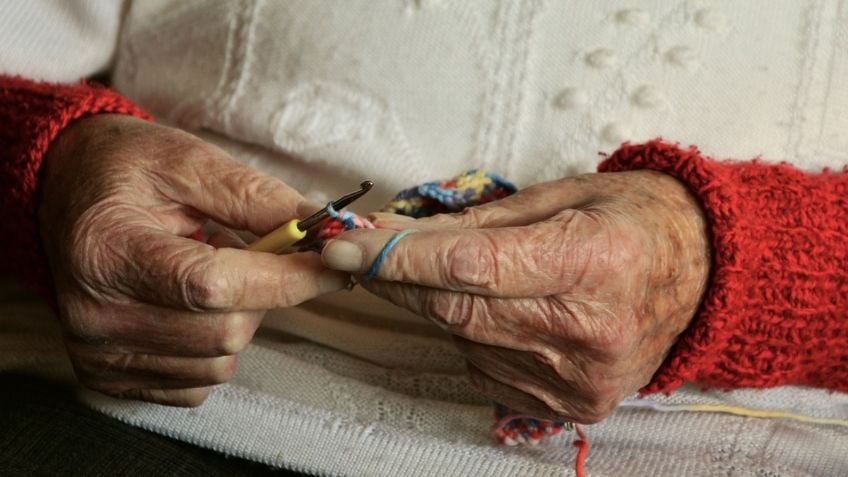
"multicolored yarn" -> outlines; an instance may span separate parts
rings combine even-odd
[[[530,446],[535,446],[545,438],[559,434],[563,430],[570,431],[574,430],[579,438],[572,443],[578,450],[575,465],[575,472],[577,477],[585,477],[584,467],[589,448],[589,440],[580,425],[568,422],[538,419],[528,415],[517,414],[505,406],[495,403],[495,412],[496,422],[491,429],[496,441],[509,446],[523,445]]]
[[[329,216],[319,228],[317,239],[324,241],[328,240],[347,230],[362,228],[368,228],[372,229],[376,227],[368,220],[348,211],[339,212],[334,209],[332,202],[328,202],[326,209]]]
[[[495,174],[479,169],[471,169],[449,180],[428,182],[418,186],[401,191],[381,211],[419,218],[447,212],[457,212],[467,207],[482,204],[508,196],[517,191],[516,186]]]
[[[537,419],[530,416],[516,414],[508,408],[500,404],[495,404],[495,416],[497,420],[492,429],[494,435],[498,442],[511,446],[521,445],[536,446],[544,437],[557,435],[563,430],[572,431],[573,423]]]
[[[313,241],[300,249],[303,251],[309,250],[319,252],[322,250],[327,241],[337,236],[343,232],[349,230],[365,228],[372,229],[376,227],[365,218],[348,211],[337,212],[330,201],[325,208],[329,217],[322,222],[317,227],[317,233]]]

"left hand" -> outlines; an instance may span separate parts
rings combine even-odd
[[[679,334],[690,324],[706,286],[710,260],[705,218],[695,198],[674,178],[652,170],[584,175],[536,185],[503,200],[468,209],[463,212],[414,220],[378,213],[377,224],[387,229],[415,228],[421,230],[401,240],[389,254],[374,280],[359,280],[370,291],[438,323],[454,335],[456,344],[466,357],[472,382],[487,396],[522,413],[538,417],[593,424],[608,416],[621,400],[646,385],[662,363]],[[329,268],[364,274],[395,230],[354,230],[329,243],[322,254]]]
[[[207,398],[212,386],[232,379],[240,353],[247,347],[268,309],[295,305],[319,295],[345,287],[349,281],[349,275],[325,269],[313,252],[279,255],[243,251],[244,243],[233,233],[215,234],[207,243],[187,238],[209,221],[261,235],[310,209],[298,192],[274,178],[247,167],[218,148],[180,130],[126,116],[104,114],[82,118],[65,128],[50,148],[41,174],[39,218],[42,242],[52,272],[66,348],[77,378],[83,385],[108,395],[178,406],[198,406]]]

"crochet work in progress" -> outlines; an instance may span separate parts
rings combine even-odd
[[[669,393],[687,382],[720,389],[763,388],[793,384],[848,392],[848,352],[844,345],[848,330],[845,312],[848,302],[846,237],[848,233],[848,170],[806,173],[787,165],[750,162],[716,161],[694,149],[656,140],[643,144],[625,144],[598,166],[601,173],[650,169],[674,176],[698,199],[708,220],[712,257],[710,282],[699,311],[642,394]],[[49,145],[69,123],[78,118],[99,113],[120,113],[150,119],[144,112],[112,90],[87,84],[69,85],[46,84],[0,75],[0,182],[3,219],[0,223],[0,269],[15,275],[55,304],[50,272],[41,248],[36,216],[39,169]],[[383,210],[419,217],[445,211],[453,211],[509,195],[516,188],[496,176],[478,171],[469,172],[451,181],[429,183],[403,192]],[[327,232],[324,241],[345,228],[336,223],[337,230]]]
[[[471,169],[450,180],[429,182],[400,192],[381,211],[388,212],[417,218],[430,216],[440,213],[460,211],[467,207],[485,203],[505,197],[517,191],[514,185],[493,173],[475,169]]]
[[[714,389],[760,388],[793,385],[848,392],[848,348],[844,346],[848,332],[848,241],[848,168],[834,164],[837,169],[814,173],[763,161],[719,161],[704,155],[696,149],[656,140],[641,144],[624,144],[597,167],[601,172],[655,170],[675,177],[697,198],[707,218],[712,255],[710,280],[699,310],[641,394],[668,393],[687,383]],[[113,91],[87,84],[46,84],[0,75],[0,211],[4,220],[0,221],[0,268],[38,290],[57,308],[50,272],[41,244],[36,211],[41,164],[49,147],[66,126],[78,118],[101,113],[115,113],[150,119],[143,111]],[[468,187],[456,196],[436,192],[453,181],[417,187],[387,210],[417,216],[461,209],[464,203],[477,203],[508,195],[509,187]],[[540,433],[556,433],[556,427],[516,418],[505,409],[496,431],[501,441],[532,444]],[[192,424],[182,424],[153,417],[165,411],[151,408],[139,415],[113,410],[127,420],[137,423],[156,418],[154,428],[163,433],[199,432]],[[735,406],[665,406],[641,400],[638,405],[661,411],[678,410],[748,415],[749,411]],[[800,441],[775,439],[777,454],[792,455],[798,448],[804,453],[809,440],[803,435]],[[792,409],[771,409],[765,405],[750,416],[800,420]],[[646,435],[647,431],[620,428],[615,435],[627,439]],[[257,444],[255,455],[281,463],[276,447],[264,455]],[[323,240],[344,229],[343,221],[357,220],[341,212],[336,232],[328,231]],[[210,440],[230,452],[242,452],[212,434]],[[708,436],[711,432],[702,419],[692,430]],[[455,182],[461,190],[466,181],[483,180],[476,174]],[[448,453],[429,456],[456,455],[468,449],[459,445]],[[760,431],[752,430],[739,438],[753,438]],[[369,169],[383,165],[376,156]],[[816,417],[805,422],[830,423]],[[223,405],[229,415],[235,404]],[[820,475],[844,475],[830,471]]]
[[[430,182],[402,191],[393,198],[381,211],[419,218],[445,212],[456,212],[470,206],[478,205],[505,197],[517,191],[515,186],[495,174],[477,169],[471,169],[450,180]],[[538,419],[528,416],[520,415],[503,405],[495,404],[495,423],[492,429],[493,435],[499,443],[513,446],[519,444],[532,446],[537,444],[545,437],[559,434],[563,430],[576,430],[580,438],[574,443],[578,450],[576,469],[578,477],[583,475],[583,466],[588,449],[588,441],[580,428],[572,423]],[[334,210],[331,203],[326,207],[330,217],[320,224],[315,243],[308,248],[319,252],[327,241],[347,230],[362,228],[376,228],[371,222],[351,212]],[[385,245],[365,276],[368,280],[374,277],[386,256],[399,241],[415,230],[406,230],[398,233]]]

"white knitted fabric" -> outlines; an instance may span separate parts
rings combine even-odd
[[[660,135],[723,157],[787,160],[803,168],[842,167],[848,160],[848,1],[649,1],[624,3],[583,0],[387,0],[187,1],[143,0],[130,7],[117,52],[114,86],[164,121],[190,129],[255,167],[274,173],[318,201],[348,191],[362,178],[374,179],[378,185],[357,210],[375,210],[399,189],[481,165],[523,185],[595,169],[599,150],[611,151],[623,140],[641,141]],[[359,291],[334,294],[292,309],[273,311],[242,358],[233,382],[217,387],[202,408],[185,410],[83,394],[91,405],[124,421],[203,446],[274,465],[324,475],[572,475],[575,452],[567,433],[532,449],[495,446],[490,434],[492,407],[467,384],[462,359],[440,329]],[[848,476],[848,395],[788,387],[769,390],[704,393],[688,388],[646,401],[628,401],[603,423],[586,428],[592,445],[586,469],[590,476],[651,475]],[[56,326],[44,310],[10,292],[0,306],[0,369],[24,369],[71,378]],[[811,424],[788,419],[757,419],[713,413],[659,411],[690,403],[728,404],[835,420],[837,424]]]
[[[7,0],[0,5],[0,72],[39,80],[59,82],[76,82],[81,78],[106,71],[112,61],[126,1],[120,0],[74,0],[66,1],[44,0]]]

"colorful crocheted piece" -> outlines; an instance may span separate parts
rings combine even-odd
[[[528,416],[518,415],[507,407],[500,404],[495,404],[495,416],[497,420],[492,430],[497,441],[510,446],[521,445],[535,446],[545,437],[559,434],[563,430],[570,431],[574,429],[573,423],[538,419]]]
[[[508,196],[517,191],[515,186],[496,174],[478,169],[471,169],[449,180],[428,182],[418,186],[401,191],[381,211],[419,218],[447,212],[458,212],[467,207],[482,204]]]
[[[471,169],[450,180],[430,182],[399,192],[381,211],[421,218],[443,212],[457,212],[467,207],[493,201],[508,196],[518,190],[514,185],[495,174],[478,169]],[[558,434],[563,430],[573,430],[572,423],[544,420],[518,414],[503,405],[495,404],[496,423],[492,430],[497,442],[513,446],[520,444],[532,446],[537,444],[546,437]],[[345,231],[360,228],[376,228],[371,222],[351,212],[334,210],[329,203],[327,209],[330,217],[320,224],[316,239],[308,248],[319,252],[327,241]],[[388,243],[381,252],[368,275],[373,276],[384,258],[395,244],[406,234],[401,233]]]

